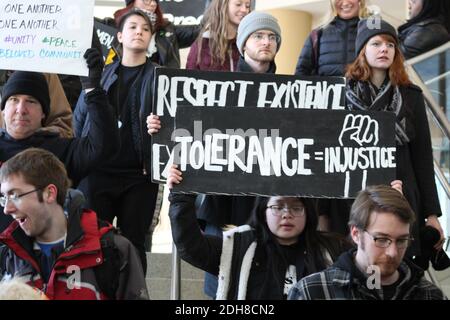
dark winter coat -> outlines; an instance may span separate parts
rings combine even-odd
[[[317,60],[316,62],[311,34],[306,40],[297,63],[295,74],[303,76],[317,75],[324,76],[344,76],[346,66],[354,61],[356,57],[355,52],[355,41],[357,33],[357,26],[359,18],[344,20],[336,16],[330,23],[321,28],[319,32],[319,38],[317,44]]]
[[[435,182],[433,158],[431,143],[430,131],[425,108],[424,97],[420,88],[414,85],[406,87],[401,87],[400,91],[404,100],[404,111],[406,118],[406,132],[410,140],[408,144],[402,145],[397,145],[396,161],[397,165],[396,179],[402,180],[403,184],[403,193],[416,214],[417,222],[414,226],[413,236],[416,240],[413,244],[414,251],[418,253],[420,243],[419,238],[419,228],[425,225],[424,219],[433,214],[437,215],[438,217],[442,215]]]
[[[141,79],[136,79],[135,83],[140,83],[140,86],[133,85],[130,89],[129,95],[131,102],[127,107],[138,111],[138,119],[133,120],[139,122],[133,124],[139,132],[134,135],[132,143],[134,144],[136,150],[141,150],[142,153],[139,155],[142,161],[142,172],[146,175],[150,174],[151,162],[151,156],[150,152],[151,138],[147,131],[146,118],[151,113],[153,102],[153,86],[155,65],[148,59],[141,73]],[[78,102],[74,115],[74,132],[77,137],[83,137],[88,135],[90,130],[92,121],[90,116],[87,112],[82,93]],[[117,71],[120,65],[120,60],[106,66],[102,75],[101,84],[108,96],[114,83],[118,80]],[[139,99],[140,105],[132,104]],[[117,121],[112,125],[117,129]],[[135,95],[139,95],[137,100]]]
[[[34,251],[32,239],[25,235],[18,222],[14,221],[0,236],[0,243],[4,245],[0,247],[0,277],[11,276],[20,277],[26,280],[29,285],[43,291],[50,300],[104,300],[108,298],[100,288],[94,269],[104,263],[101,242],[101,236],[110,230],[112,226],[108,224],[100,228],[96,213],[88,209],[81,212],[75,211],[69,213],[66,242],[64,251],[57,257],[50,274],[48,283],[44,283],[39,260]],[[121,270],[117,275],[119,279],[115,299],[149,299],[143,272],[136,250],[130,242],[122,236],[115,234],[113,240],[119,253],[116,257],[120,258],[118,270]],[[74,283],[75,287],[71,288],[69,284],[74,272],[73,266],[80,268],[79,283]]]
[[[49,151],[56,155],[64,164],[69,176],[75,183],[87,175],[92,168],[97,167],[114,154],[117,149],[118,134],[115,123],[113,114],[111,109],[107,102],[105,91],[101,89],[95,89],[87,94],[83,94],[82,98],[86,113],[92,120],[91,130],[82,138],[60,138],[58,134],[40,131],[25,139],[17,140],[13,138],[4,129],[0,133],[0,162],[4,162],[19,152],[31,147],[41,148]]]
[[[450,36],[446,28],[442,23],[439,18],[429,18],[411,25],[406,24],[398,28],[400,45],[400,49],[407,60],[433,49],[446,43],[450,40]]]

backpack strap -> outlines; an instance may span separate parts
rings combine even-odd
[[[313,62],[315,74],[318,75],[319,63],[319,50],[320,38],[322,34],[322,28],[318,27],[320,28],[313,29],[311,32],[312,51],[313,53]]]
[[[120,266],[120,258],[119,251],[114,241],[114,236],[117,231],[115,228],[110,228],[107,232],[103,234],[100,240],[102,250],[103,258],[103,263],[100,265],[94,268],[96,279],[102,293],[106,295],[108,299],[115,300],[116,298],[116,293],[119,286]]]

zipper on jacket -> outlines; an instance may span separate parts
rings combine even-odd
[[[344,48],[343,52],[345,56],[344,57],[343,64],[344,62],[344,74],[345,72],[345,66],[347,65],[348,57],[348,39],[349,27],[349,23],[346,21],[344,21],[345,25],[344,43]]]
[[[233,72],[234,72],[234,68],[233,55],[233,51],[231,50],[229,51],[227,52],[229,52],[230,62],[230,71]]]

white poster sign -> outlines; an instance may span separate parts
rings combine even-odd
[[[93,13],[95,0],[78,0],[74,1],[66,0],[0,0],[0,69],[44,72],[88,76],[88,69],[83,56],[86,50],[91,47],[93,28]]]

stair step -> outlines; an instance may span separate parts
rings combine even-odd
[[[147,271],[146,280],[151,300],[166,300],[170,298],[171,276],[172,265],[171,264],[172,254],[162,253],[147,253]],[[205,300],[210,299],[203,293],[204,271],[194,267],[182,260],[180,265],[181,271],[180,296],[181,300]]]

